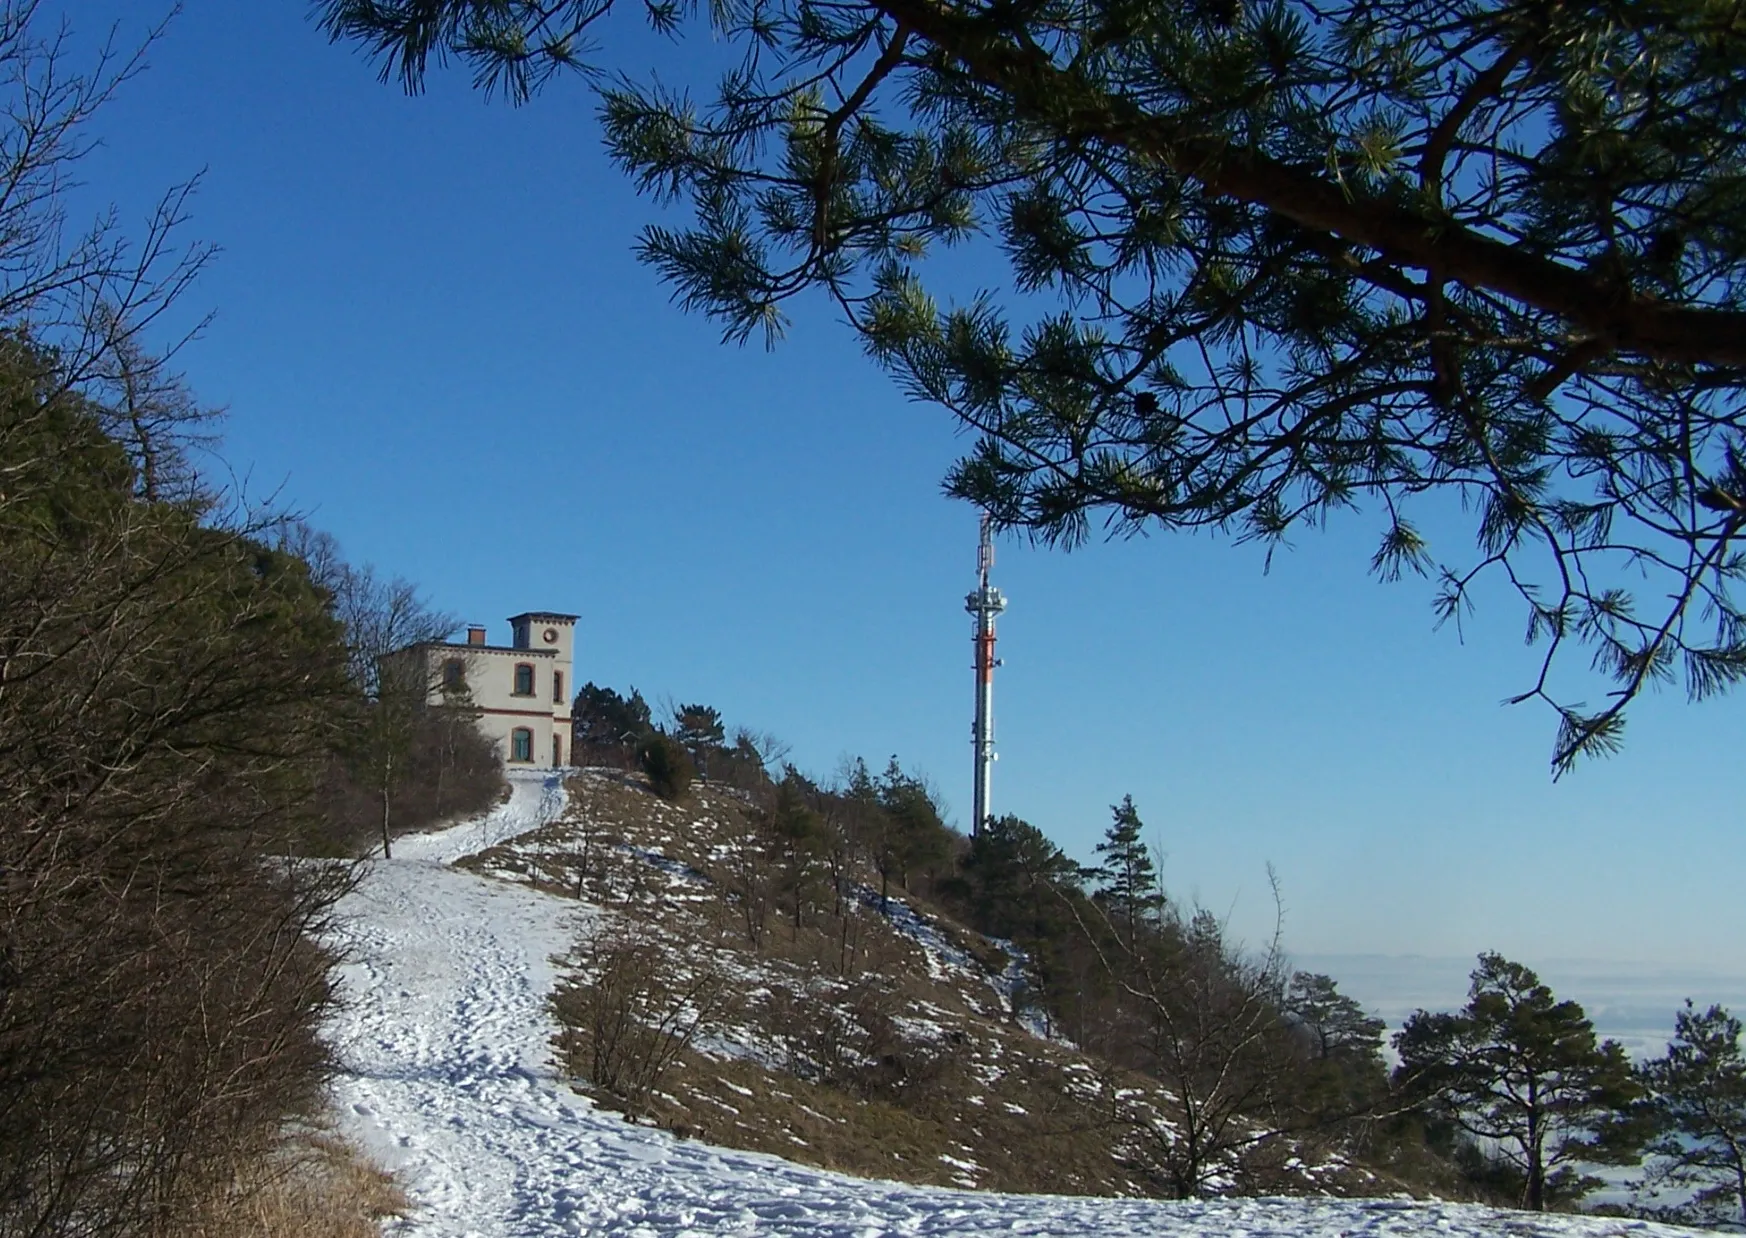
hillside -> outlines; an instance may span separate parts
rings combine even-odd
[[[1485,1234],[1672,1237],[1691,1232],[1637,1222],[1499,1212],[1474,1206],[1387,1199],[1248,1199],[1191,1203],[966,1192],[847,1177],[753,1152],[727,1150],[627,1121],[573,1090],[553,1070],[547,996],[559,977],[551,956],[566,949],[575,933],[609,918],[602,910],[532,888],[457,870],[452,861],[520,839],[499,857],[527,849],[527,836],[570,814],[561,787],[524,774],[515,778],[512,800],[488,816],[444,831],[405,839],[391,862],[378,862],[346,904],[340,943],[348,950],[346,1009],[329,1031],[347,1066],[334,1096],[348,1133],[399,1174],[417,1208],[402,1230],[416,1236],[634,1234],[655,1237],[749,1233],[815,1238],[1006,1233],[1124,1238],[1140,1232],[1158,1235],[1441,1235],[1456,1238]]]
[[[927,1185],[1129,1196],[1167,1194],[1147,1155],[1150,1142],[1175,1138],[1175,1100],[1154,1081],[1109,1066],[1050,1035],[1046,1015],[1026,1007],[1027,962],[1010,943],[983,938],[898,890],[882,899],[871,870],[852,874],[839,905],[813,919],[780,905],[780,871],[756,872],[757,824],[744,795],[699,783],[680,805],[653,796],[640,775],[587,769],[569,779],[567,809],[541,828],[462,861],[468,869],[585,903],[598,916],[578,943],[557,1007],[566,1027],[559,1049],[578,1087],[648,1123],[686,1136],[833,1169]],[[1348,1163],[1338,1147],[1279,1142],[1231,1160],[1221,1182],[1244,1193],[1376,1194],[1388,1185]],[[676,1034],[627,1036],[624,1021],[629,1014]]]

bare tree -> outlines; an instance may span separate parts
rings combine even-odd
[[[745,932],[748,944],[755,952],[762,949],[770,914],[777,897],[775,865],[768,851],[766,834],[748,814],[734,814],[723,842],[723,853],[719,862],[721,871],[714,885]]]
[[[766,772],[779,768],[792,751],[792,744],[782,739],[773,732],[741,726],[734,729],[731,737],[734,749],[752,754]]]
[[[355,742],[355,757],[379,795],[381,836],[384,858],[392,858],[393,794],[405,764],[419,720],[426,711],[431,690],[438,684],[431,662],[417,646],[446,639],[459,625],[454,617],[432,609],[413,584],[399,578],[383,580],[367,565],[340,568],[333,581],[335,614],[344,627],[350,675],[367,700]]]
[[[71,31],[65,22],[45,34],[38,0],[0,0],[0,93],[7,103],[0,129],[0,321],[56,348],[55,384],[72,391],[94,380],[116,380],[122,369],[146,355],[139,338],[187,288],[215,252],[211,245],[179,243],[195,181],[171,187],[153,207],[142,235],[129,236],[112,207],[80,229],[68,217],[68,196],[77,183],[76,168],[96,144],[90,122],[142,68],[147,50],[163,32],[159,24],[129,48],[112,36],[82,70],[70,58]]]
[[[1105,906],[1064,898],[1111,986],[1113,999],[1085,1035],[1115,1063],[1159,1079],[1176,1103],[1166,1110],[1155,1099],[1109,1081],[1105,1089],[1110,1119],[1132,1132],[1136,1167],[1151,1171],[1176,1198],[1197,1198],[1222,1182],[1245,1177],[1255,1151],[1290,1131],[1286,1095],[1297,1064],[1283,1010],[1289,974],[1282,945],[1282,912],[1268,946],[1256,954],[1230,943],[1224,924],[1203,908],[1184,916],[1168,903],[1156,928],[1136,931],[1111,919]]]

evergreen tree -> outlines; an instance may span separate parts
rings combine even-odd
[[[630,753],[654,730],[650,707],[634,686],[627,698],[613,690],[588,682],[577,692],[572,709],[572,750]]]
[[[681,745],[671,737],[657,731],[644,738],[637,751],[638,760],[643,771],[649,778],[651,787],[662,798],[675,802],[682,800],[689,791],[694,775],[689,756]]]
[[[893,873],[907,890],[914,875],[934,873],[949,857],[953,836],[943,822],[932,793],[924,780],[904,772],[894,754],[878,784],[879,801],[889,825],[882,849],[881,874]]]
[[[673,714],[673,736],[686,750],[701,776],[707,779],[710,757],[722,751],[727,736],[720,712],[715,708],[700,704],[688,704],[675,707]]]
[[[1087,872],[1035,827],[1015,816],[994,817],[970,841],[959,862],[960,913],[970,926],[987,935],[1012,940],[1027,956],[1024,987],[1013,995],[1014,1011],[1028,1007],[1042,1010],[1059,1025],[1080,1029],[1089,1006],[1109,988],[1096,969],[1095,952],[1086,941],[1084,884]]]
[[[1746,124],[1746,28],[1737,3],[1332,0],[992,4],[979,0],[773,0],[695,9],[707,35],[745,53],[709,106],[689,89],[597,72],[608,150],[644,192],[694,208],[692,227],[649,226],[640,249],[685,305],[712,315],[732,339],[780,335],[787,303],[819,289],[911,394],[948,409],[978,440],[948,479],[949,491],[1050,542],[1078,542],[1099,515],[1125,528],[1228,528],[1272,543],[1355,504],[1373,514],[1380,576],[1435,572],[1445,617],[1472,603],[1486,574],[1514,590],[1544,657],[1521,694],[1556,711],[1556,767],[1619,743],[1624,709],[1645,684],[1677,675],[1700,697],[1746,677],[1746,617],[1734,596],[1746,559],[1732,551],[1746,522]],[[431,59],[461,58],[485,87],[523,101],[560,69],[591,70],[582,49],[615,0],[318,0],[327,31],[367,47],[415,91]],[[1017,293],[1008,306],[961,283],[946,306],[928,284],[977,267],[928,258],[981,237],[1001,248]],[[1582,646],[1613,695],[1597,712],[1550,692],[1547,664]],[[1473,549],[1430,547],[1412,518],[1447,495],[1473,514]],[[693,10],[642,0],[651,24],[679,36]]]
[[[1699,1013],[1689,999],[1676,1017],[1675,1036],[1664,1055],[1643,1064],[1639,1072],[1650,1099],[1649,1112],[1656,1133],[1647,1148],[1651,1161],[1646,1185],[1692,1193],[1689,1203],[1679,1210],[1699,1222],[1712,1223],[1732,1219],[1746,1225],[1746,1060],[1741,1047],[1742,1022],[1718,1005]]]
[[[796,933],[803,925],[804,907],[815,886],[815,873],[820,853],[826,844],[824,820],[813,806],[818,789],[792,765],[784,767],[784,777],[777,785],[774,807],[769,814],[769,827],[781,872],[778,892],[790,908]]]
[[[209,413],[143,341],[203,265],[208,249],[178,241],[190,186],[164,194],[141,231],[128,236],[113,209],[78,218],[93,202],[78,163],[97,146],[90,124],[147,55],[105,39],[83,65],[66,22],[82,9],[22,3],[0,5],[0,146],[5,152],[0,199],[0,1235],[168,1235],[247,1225],[246,1192],[307,1155],[304,1134],[328,1103],[334,1052],[320,1032],[336,998],[331,912],[353,881],[349,865],[308,858],[327,833],[315,807],[321,783],[362,703],[347,675],[347,642],[311,565],[269,542],[273,530],[212,490],[196,466]]]
[[[1114,915],[1129,941],[1133,941],[1144,925],[1155,924],[1165,905],[1156,866],[1142,837],[1144,827],[1131,796],[1125,796],[1121,804],[1112,806],[1113,820],[1095,851],[1104,858],[1096,870],[1099,880],[1095,895]]]
[[[968,912],[973,925],[984,933],[1033,945],[1060,936],[1072,922],[1072,914],[1063,900],[1080,893],[1085,872],[1038,829],[1014,815],[992,818],[981,832],[972,838],[960,866],[967,885]]]
[[[779,766],[790,747],[768,732],[757,732],[741,727],[731,734],[731,745],[717,748],[712,755],[713,778],[758,797],[765,795],[773,784],[771,769]]]
[[[1321,1061],[1347,1057],[1372,1058],[1381,1050],[1385,1022],[1366,1013],[1356,1001],[1338,991],[1336,982],[1329,976],[1299,971],[1292,975],[1285,999],[1285,1010],[1292,1024],[1301,1031],[1312,1057]]]
[[[1283,1014],[1308,1060],[1301,1088],[1303,1104],[1327,1114],[1362,1112],[1386,1090],[1387,1073],[1381,1054],[1385,1022],[1366,1013],[1356,1001],[1338,990],[1336,982],[1329,976],[1299,971],[1292,975],[1283,999]]]
[[[1520,1183],[1520,1205],[1538,1212],[1557,1202],[1574,1201],[1601,1183],[1576,1169],[1581,1163],[1620,1164],[1634,1160],[1632,1112],[1642,1093],[1622,1046],[1611,1040],[1597,1043],[1593,1026],[1578,1003],[1558,1000],[1530,969],[1488,952],[1472,974],[1469,1004],[1457,1014],[1416,1012],[1393,1039],[1400,1061],[1394,1079],[1408,1094],[1420,1097],[1429,1111],[1493,1146]]]
[[[851,824],[858,834],[867,855],[880,877],[880,904],[882,913],[888,910],[890,883],[901,871],[902,846],[897,823],[888,811],[880,781],[872,776],[864,760],[856,757],[845,779],[844,796],[849,808]]]
[[[220,527],[195,492],[171,496],[173,433],[151,445],[152,472],[104,427],[124,410],[100,410],[61,366],[66,354],[30,343],[16,319],[0,330],[0,860],[0,1235],[186,1234],[200,1227],[213,1191],[248,1161],[281,1162],[286,1134],[324,1106],[332,1058],[319,1030],[333,1000],[332,955],[323,947],[333,906],[349,887],[348,866],[297,858],[325,832],[313,809],[321,778],[364,703],[348,675],[345,634],[304,563],[244,530]],[[23,94],[44,70],[0,21],[0,54],[19,75],[9,88]],[[0,294],[23,275],[15,240],[0,233]],[[33,158],[14,131],[15,177]],[[5,125],[21,125],[27,102],[14,98]]]

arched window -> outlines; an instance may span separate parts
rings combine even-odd
[[[531,763],[533,759],[533,734],[530,728],[515,728],[510,735],[510,761],[520,763]]]
[[[564,676],[562,670],[554,670],[553,677],[553,690],[552,699],[554,703],[560,704],[565,702],[563,686]]]
[[[554,768],[561,767],[563,763],[562,758],[562,738],[558,735],[554,735],[552,739],[552,763]]]
[[[532,696],[535,692],[535,667],[531,664],[522,663],[516,665],[514,669],[514,681],[513,694],[519,696]]]

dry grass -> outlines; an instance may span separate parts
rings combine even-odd
[[[1124,1195],[1148,1193],[1111,1149],[1120,1135],[1090,1102],[1092,1089],[1070,1090],[1054,1063],[1026,1054],[996,1079],[985,1068],[989,1046],[954,1045],[954,1060],[920,1087],[872,1091],[804,1077],[748,1059],[689,1052],[641,1107],[643,1119],[686,1137],[731,1147],[760,1151],[828,1169],[913,1183],[1019,1192]]]
[[[556,1047],[572,1078],[603,1105],[678,1134],[836,1170],[923,1184],[1023,1192],[1147,1195],[1166,1188],[1147,1168],[1146,1143],[1177,1106],[1160,1085],[1026,1032],[990,981],[1011,962],[1006,950],[900,892],[957,961],[930,952],[871,901],[861,900],[841,915],[816,911],[799,925],[774,906],[755,941],[747,929],[736,864],[752,824],[748,806],[735,792],[698,783],[679,805],[656,798],[637,775],[590,770],[569,780],[570,808],[559,821],[461,862],[475,871],[528,884],[607,909],[607,924],[651,954],[644,971],[661,993],[678,992],[705,973],[730,979],[730,995],[650,1087],[618,1094],[594,1078],[597,1055],[587,1011],[603,992],[585,941],[571,961],[573,975],[554,1003],[564,1029]],[[1297,1149],[1283,1147],[1275,1189],[1345,1192],[1374,1184],[1304,1169]]]
[[[229,1183],[215,1191],[196,1217],[168,1238],[380,1238],[385,1221],[408,1214],[410,1203],[390,1174],[371,1163],[348,1144],[327,1136],[310,1136],[287,1141],[278,1155],[239,1168]]]

